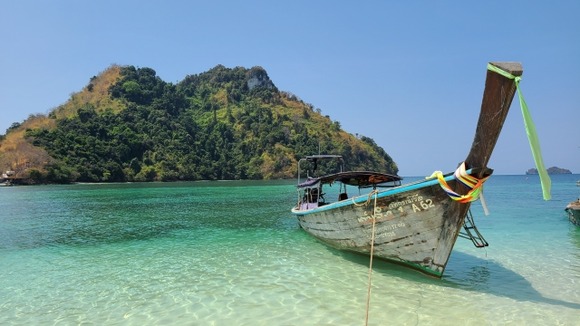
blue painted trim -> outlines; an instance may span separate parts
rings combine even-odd
[[[360,195],[344,201],[336,202],[325,205],[311,210],[301,211],[292,210],[292,213],[299,216],[307,215],[321,212],[351,205],[364,203],[368,200],[368,195]],[[437,178],[432,178],[434,179],[430,179],[393,188],[388,190],[382,191],[378,193],[378,198],[381,198],[397,194],[411,191],[432,186],[439,183]],[[452,174],[445,177],[445,181],[450,181],[455,179],[454,175]],[[469,174],[471,173],[471,169],[465,172]]]

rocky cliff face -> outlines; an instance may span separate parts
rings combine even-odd
[[[247,86],[249,90],[251,90],[257,87],[264,87],[269,89],[273,89],[275,87],[273,83],[269,78],[266,71],[261,67],[253,67],[248,71],[248,75]]]

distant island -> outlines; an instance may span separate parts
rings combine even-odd
[[[554,166],[547,169],[548,174],[552,175],[561,174],[572,174],[572,172],[570,170],[557,167]],[[526,175],[536,175],[538,174],[538,170],[536,168],[532,168],[526,171]]]

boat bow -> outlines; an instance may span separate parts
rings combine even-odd
[[[459,235],[470,207],[471,201],[478,197],[482,182],[493,173],[487,166],[500,134],[517,88],[513,80],[495,71],[488,70],[478,123],[470,151],[456,174],[440,174],[435,178],[400,186],[400,178],[392,175],[361,171],[337,173],[308,180],[300,184],[300,166],[298,173],[298,190],[304,193],[292,211],[297,217],[302,228],[311,235],[336,248],[366,254],[371,254],[376,257],[406,265],[437,277],[442,276],[454,245]],[[341,193],[337,202],[329,203],[322,197],[322,185],[337,182],[360,187],[370,187],[373,191],[368,194],[349,198]],[[492,65],[514,76],[521,76],[523,70],[519,63],[493,62]],[[340,157],[335,155],[309,156],[305,159],[316,164],[318,159]],[[391,182],[391,188],[384,190],[379,187],[380,182]]]

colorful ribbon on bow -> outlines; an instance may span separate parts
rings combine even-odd
[[[454,178],[470,189],[465,195],[461,195],[457,193],[449,186],[444,177],[442,171],[435,171],[428,179],[437,177],[439,183],[442,188],[448,195],[451,199],[460,203],[466,203],[474,201],[478,199],[481,193],[483,184],[490,176],[480,179],[475,177],[468,174],[465,168],[465,162],[463,162],[455,172],[454,174]]]

